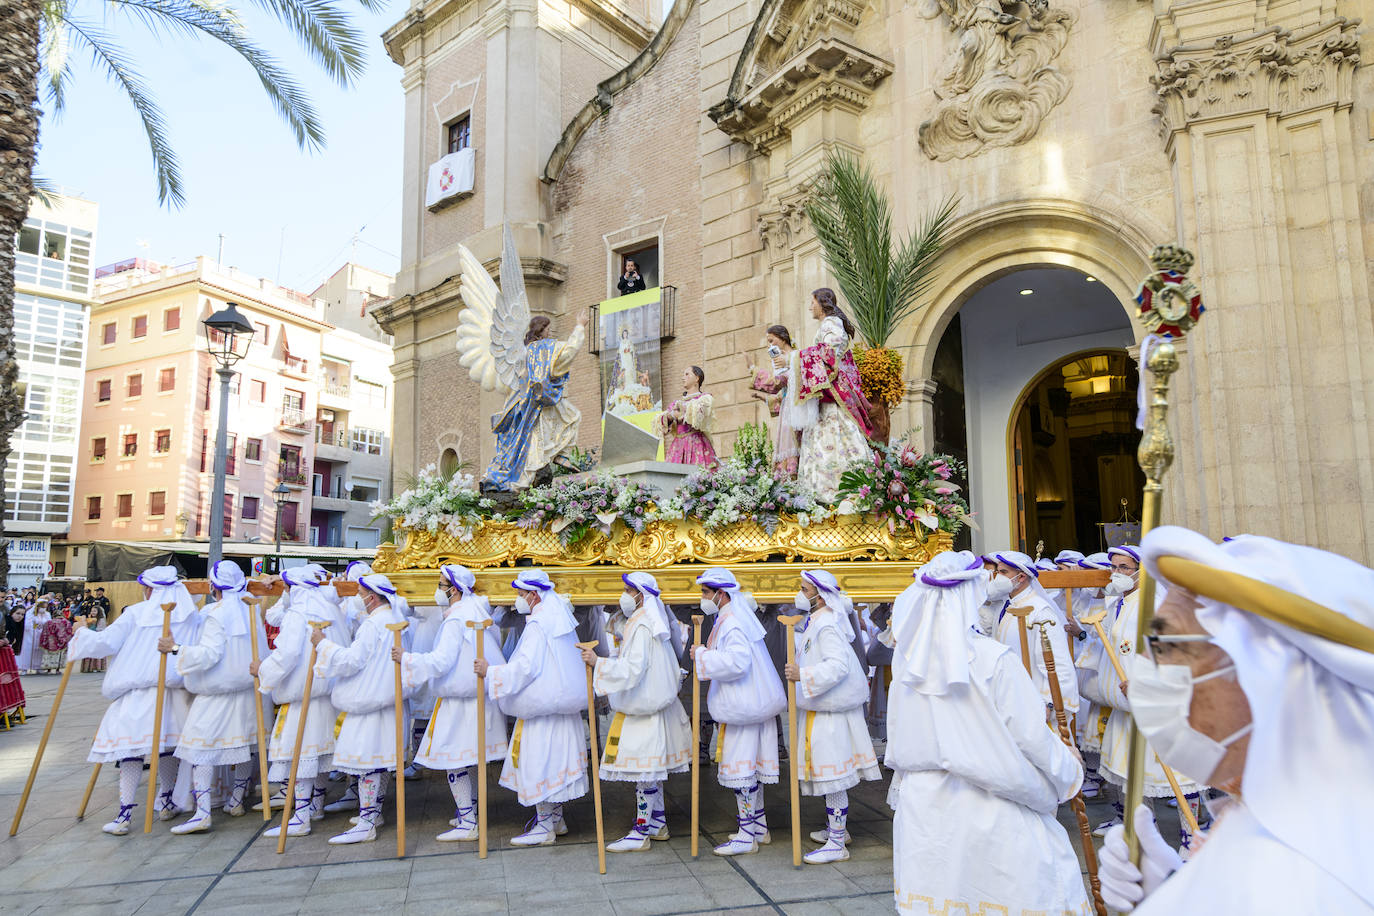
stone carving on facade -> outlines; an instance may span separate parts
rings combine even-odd
[[[758,219],[758,230],[766,254],[773,263],[790,257],[795,247],[811,237],[812,231],[805,210],[806,203],[811,193],[811,184],[807,183],[790,190],[785,198],[770,200],[761,207]]]
[[[1326,106],[1349,107],[1353,101],[1353,78],[1360,61],[1357,21],[1338,18],[1326,23],[1295,31],[1275,27],[1245,37],[1224,37],[1210,44],[1175,48],[1157,61],[1158,72],[1150,79],[1158,95],[1155,111],[1167,136],[1200,119],[1259,112],[1283,116]]]
[[[937,105],[930,117],[919,127],[918,142],[925,155],[939,161],[970,157],[985,148],[1017,145],[1033,137],[1046,115],[1069,93],[1070,79],[1052,65],[1066,42],[1077,15],[1071,11],[1051,8],[1046,0],[922,0],[917,11],[929,19],[944,13],[959,39],[936,82]]]

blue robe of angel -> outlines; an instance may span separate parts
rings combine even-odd
[[[529,343],[526,349],[526,368],[521,385],[512,392],[500,413],[493,416],[492,425],[497,437],[497,452],[483,478],[497,490],[508,490],[521,476],[525,468],[533,436],[538,435],[538,422],[542,409],[556,405],[562,399],[568,375],[551,376],[558,340],[542,339]]]

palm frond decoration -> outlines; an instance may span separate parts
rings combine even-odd
[[[831,153],[805,210],[822,247],[825,261],[840,288],[861,337],[869,347],[884,347],[900,323],[919,308],[935,280],[935,263],[944,245],[959,202],[953,196],[942,203],[915,231],[894,243],[891,203],[870,170],[851,155]]]

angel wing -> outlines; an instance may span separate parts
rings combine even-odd
[[[462,296],[465,306],[459,316],[456,339],[461,365],[469,370],[470,377],[487,390],[512,389],[518,386],[525,367],[525,348],[523,340],[530,318],[522,273],[508,225],[505,229],[501,273],[504,292],[497,286],[481,263],[466,246],[458,245]]]

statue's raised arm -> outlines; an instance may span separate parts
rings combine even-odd
[[[497,451],[482,480],[483,489],[504,490],[528,486],[535,474],[576,442],[580,413],[563,395],[571,363],[585,338],[582,320],[566,343],[549,337],[549,319],[542,316],[531,318],[520,261],[508,225],[504,229],[500,290],[475,255],[460,244],[461,292],[464,303],[455,337],[461,363],[485,390],[507,392],[504,408],[492,418],[492,427],[497,436]]]

